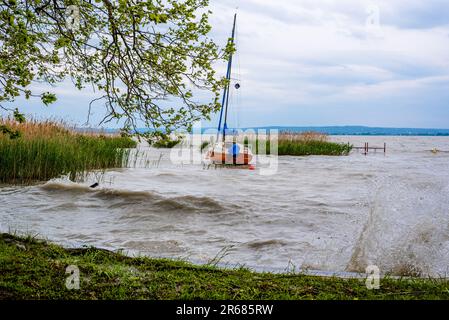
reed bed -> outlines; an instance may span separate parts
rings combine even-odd
[[[278,155],[305,156],[315,155],[338,156],[348,155],[351,151],[353,146],[348,144],[330,142],[328,135],[316,132],[304,132],[300,133],[290,132],[280,132],[277,136]],[[272,153],[270,149],[271,145],[270,140],[274,140],[274,137],[269,137],[263,138],[245,138],[244,143],[251,146],[253,151],[257,154],[265,153],[270,154]],[[265,151],[261,147],[265,142]]]
[[[0,133],[0,183],[15,183],[26,184],[38,181],[44,181],[68,174],[71,180],[78,180],[89,171],[93,170],[122,167],[127,163],[129,155],[129,148],[136,147],[136,142],[128,137],[115,136],[90,133],[91,134],[81,134],[70,128],[65,124],[51,121],[40,122],[32,120],[22,124],[10,119],[0,119],[0,125],[16,130],[21,133],[18,138],[11,139],[9,135]]]

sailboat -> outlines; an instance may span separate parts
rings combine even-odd
[[[221,106],[220,115],[217,133],[216,142],[208,151],[205,158],[214,164],[222,164],[238,166],[249,165],[253,157],[252,153],[248,146],[245,146],[237,142],[236,132],[228,133],[227,119],[229,103],[230,81],[231,79],[232,63],[233,56],[231,52],[231,56],[229,57],[226,76],[227,84],[224,89]],[[235,13],[232,31],[231,42],[234,45],[237,13],[236,15]],[[239,89],[240,85],[236,82],[235,89]],[[226,139],[227,134],[233,138],[231,139]],[[219,139],[221,133],[221,142]]]

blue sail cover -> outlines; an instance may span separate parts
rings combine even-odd
[[[237,156],[240,152],[240,147],[237,145],[239,144],[233,143],[231,147],[228,149],[228,153],[232,155],[233,156]]]

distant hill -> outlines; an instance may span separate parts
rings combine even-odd
[[[355,126],[333,126],[311,127],[298,127],[276,126],[269,126],[265,127],[250,128],[253,129],[266,129],[264,130],[276,129],[280,131],[302,132],[309,131],[313,131],[333,135],[370,135],[393,136],[449,136],[449,129],[415,128],[393,128],[377,127]]]
[[[299,127],[291,126],[265,126],[263,127],[253,127],[241,128],[241,130],[245,130],[249,129],[258,130],[258,129],[267,130],[273,129],[281,131],[288,131],[298,133],[300,132],[313,131],[331,135],[344,135],[389,136],[449,136],[449,129],[417,128],[395,128],[377,127],[355,126],[313,126],[307,127],[297,126]],[[119,129],[102,129],[106,133],[117,133]],[[216,128],[203,128],[202,132],[209,130],[213,130]],[[148,129],[140,128],[138,132],[144,132]],[[90,129],[94,131],[96,129]]]

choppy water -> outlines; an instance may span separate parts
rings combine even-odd
[[[95,177],[79,185],[65,180],[54,180],[44,184],[26,187],[0,186],[0,231],[16,231],[36,234],[65,245],[90,245],[148,255],[181,258],[204,264],[223,254],[221,262],[230,266],[243,265],[265,270],[311,269],[334,272],[351,271],[363,272],[368,265],[377,265],[383,273],[404,274],[411,272],[426,275],[447,275],[449,267],[449,153],[432,154],[429,150],[436,148],[449,151],[449,137],[349,137],[340,136],[332,139],[362,145],[366,140],[372,145],[382,145],[387,142],[387,156],[380,152],[366,156],[356,152],[347,157],[280,157],[276,175],[262,177],[257,170],[206,169],[201,165],[178,165],[171,163],[168,150],[149,150],[151,167],[108,171],[98,189],[89,188]]]

